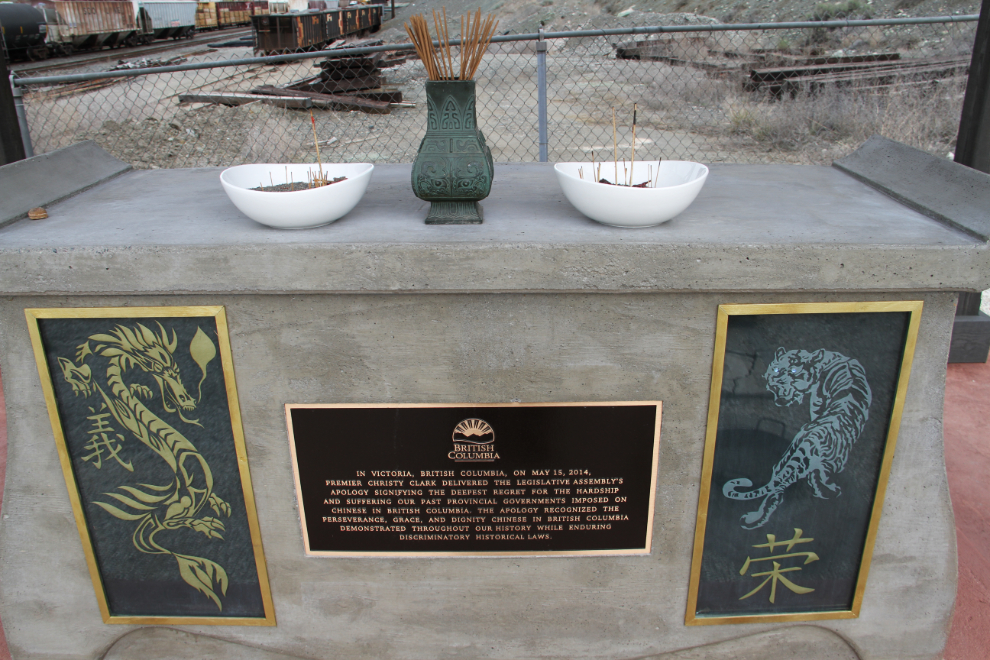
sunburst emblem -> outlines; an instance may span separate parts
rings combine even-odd
[[[453,432],[453,441],[458,442],[476,444],[488,444],[494,441],[494,431],[490,425],[484,420],[477,418],[469,418],[458,423]]]

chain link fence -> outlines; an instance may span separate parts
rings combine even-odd
[[[753,163],[764,162],[825,163],[850,151],[872,134],[881,134],[943,156],[953,149],[978,16],[936,18],[737,26],[718,24],[551,33],[546,36],[546,157],[550,162],[612,158],[614,144],[620,158],[632,148],[632,109],[637,105],[636,159],[687,159],[705,162]],[[116,77],[97,72],[71,77],[38,70],[15,81],[22,90],[35,153],[44,153],[88,138],[136,168],[227,166],[252,162],[316,162],[315,140],[325,162],[412,162],[426,128],[425,69],[417,58],[384,70],[387,85],[400,90],[407,107],[393,107],[388,114],[314,109],[316,141],[308,111],[282,108],[262,100],[236,106],[179,102],[180,93],[247,93],[263,84],[282,88],[315,75],[325,53],[252,59],[249,48],[216,50],[193,46],[175,50],[187,58],[186,64]],[[509,35],[492,44],[478,74],[478,120],[497,162],[540,161],[539,46],[538,35]],[[384,47],[412,54],[404,45]],[[785,82],[775,77],[791,69]]]

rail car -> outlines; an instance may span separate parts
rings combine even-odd
[[[150,32],[155,39],[192,37],[196,30],[196,19],[198,3],[188,0],[178,1],[156,0],[141,0],[138,6],[138,21],[146,33]]]
[[[43,59],[52,55],[68,55],[75,51],[141,45],[157,39],[192,37],[198,29],[213,29],[250,24],[251,15],[290,10],[291,1],[255,0],[239,2],[197,2],[193,0],[46,0],[46,4],[36,7],[29,4],[0,1],[0,24],[3,46],[12,59]],[[291,0],[297,5],[306,6],[307,0]]]
[[[244,25],[250,25],[252,16],[276,13],[288,13],[291,9],[291,3],[283,0],[250,0],[240,1],[197,2],[196,24],[197,30],[209,30]]]
[[[146,27],[139,24],[134,6],[131,2],[57,0],[53,3],[56,16],[55,23],[49,23],[49,32],[47,42],[51,51],[58,53],[68,53],[77,49],[97,49],[108,47],[132,46],[150,42],[153,36]]]
[[[4,46],[12,58],[43,59],[51,55],[67,55],[76,50],[109,48],[146,44],[157,38],[170,38],[191,37],[195,31],[195,2],[167,0],[55,0],[46,6],[38,7],[20,3],[0,2],[0,25],[3,29]]]
[[[129,1],[75,1],[57,0],[38,8],[22,3],[0,2],[0,24],[3,34],[3,45],[12,58],[43,59],[51,55],[66,55],[77,49],[84,49],[136,45],[149,42],[154,33],[150,19],[139,20],[138,3]]]
[[[43,11],[30,5],[10,2],[0,2],[0,34],[2,34],[2,45],[10,58],[15,59],[42,59],[47,56],[47,48],[46,41],[48,28],[47,20]]]
[[[347,8],[285,14],[274,14],[252,17],[255,51],[261,54],[268,55],[319,50],[335,40],[352,35],[361,35],[376,32],[380,29],[382,21],[382,5],[358,5]]]

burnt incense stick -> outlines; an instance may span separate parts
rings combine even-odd
[[[616,184],[618,184],[617,163],[617,139],[616,120],[615,107],[612,108],[613,130],[613,155],[615,172],[614,173],[614,180]]]
[[[629,185],[632,185],[633,179],[633,174],[635,158],[636,134],[637,112],[637,104],[634,102],[634,107],[632,127],[632,133],[631,156],[630,166]]]
[[[317,158],[318,160],[319,174],[321,182],[325,179],[323,174],[321,158],[319,148],[319,143],[317,135],[315,120],[312,110],[310,110],[310,113]]]

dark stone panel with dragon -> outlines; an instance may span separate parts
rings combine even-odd
[[[73,318],[38,320],[68,452],[111,616],[265,617],[264,607],[236,454],[224,374],[218,349],[217,323],[215,317]]]

